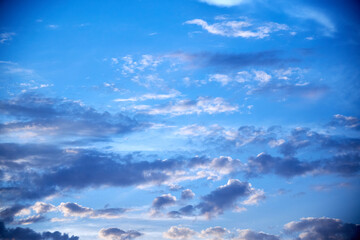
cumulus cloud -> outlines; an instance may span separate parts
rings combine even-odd
[[[290,28],[284,24],[274,23],[272,22],[266,23],[261,26],[253,28],[251,22],[246,20],[242,21],[227,21],[227,20],[219,22],[213,24],[209,24],[205,21],[201,19],[195,19],[184,22],[187,24],[192,24],[200,26],[205,30],[212,34],[224,36],[229,37],[255,38],[261,39],[270,36],[270,33],[280,31],[287,30]]]
[[[189,228],[182,227],[172,226],[168,231],[163,233],[163,237],[169,239],[178,239],[182,240],[187,239],[191,239],[195,234],[196,236],[196,232]]]
[[[224,185],[219,187],[213,191],[203,197],[202,196],[202,200],[196,207],[200,209],[200,213],[208,218],[214,217],[218,215],[223,214],[224,210],[234,208],[232,209],[237,209],[236,203],[239,198],[249,197],[255,193],[256,195],[256,189],[252,188],[250,183],[246,182],[242,182],[236,179],[231,179]]]
[[[38,214],[43,214],[48,212],[55,211],[56,209],[56,207],[54,205],[42,202],[36,202],[31,208]]]
[[[176,197],[171,195],[172,194],[164,194],[158,197],[157,197],[153,200],[152,207],[156,209],[160,209],[166,206],[172,205],[176,203]]]
[[[21,219],[15,223],[22,225],[26,225],[35,223],[45,221],[45,217],[40,215],[34,215],[36,216],[32,216],[22,219]]]
[[[186,189],[182,191],[181,195],[181,199],[184,200],[193,199],[195,195],[192,191],[191,189]]]
[[[217,227],[211,227],[201,231],[200,235],[198,235],[202,238],[210,238],[214,240],[219,240],[224,239],[224,235],[228,234],[230,232],[227,229],[219,226],[215,226]]]
[[[257,232],[247,229],[243,229],[245,230],[238,230],[238,236],[232,239],[235,240],[279,240],[281,239],[277,236],[268,234],[261,232]]]
[[[76,236],[69,236],[69,235],[65,233],[63,234],[57,231],[53,232],[48,232],[38,233],[29,228],[23,228],[19,227],[15,228],[6,228],[3,222],[0,222],[0,238],[6,240],[16,239],[37,240],[46,240],[50,239],[55,240],[77,240],[80,238]]]
[[[182,100],[175,102],[171,102],[165,105],[152,107],[148,110],[143,112],[152,115],[167,115],[167,114],[175,116],[181,115],[198,114],[205,113],[210,114],[214,114],[228,112],[234,112],[238,110],[238,105],[233,105],[227,102],[222,98],[218,97],[214,98],[204,97],[200,97],[195,100]]]
[[[109,228],[105,229],[101,229],[99,233],[99,237],[103,239],[110,240],[130,240],[134,239],[143,235],[143,234],[137,231],[133,230],[125,231],[118,228]]]
[[[306,240],[310,240],[314,239],[323,240],[331,239],[348,240],[354,240],[360,238],[360,225],[356,224],[344,223],[339,219],[327,218],[326,217],[318,218],[308,217],[310,218],[303,218],[299,221],[295,221],[288,223],[284,226],[285,231],[291,233],[296,233],[300,232],[297,239]]]

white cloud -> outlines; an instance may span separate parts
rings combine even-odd
[[[154,100],[163,100],[177,97],[178,96],[181,94],[180,92],[176,90],[173,90],[169,92],[171,93],[163,94],[155,94],[149,93],[151,94],[145,94],[139,97],[128,98],[124,99],[116,99],[113,101],[118,102],[128,102],[128,101],[132,102],[137,101]]]
[[[324,13],[316,9],[315,9],[308,7],[295,7],[297,8],[286,12],[290,15],[294,17],[303,19],[307,20],[311,20],[314,21],[323,27],[323,35],[326,36],[330,37],[334,35],[334,34],[337,30],[335,25],[331,19]],[[306,39],[311,40],[314,38],[310,37],[312,39],[308,38]]]
[[[242,4],[248,2],[248,0],[201,0],[199,1],[204,2],[208,4],[217,6],[222,7],[230,7]]]
[[[163,233],[163,237],[165,238],[172,239],[178,239],[182,240],[189,239],[195,235],[197,233],[191,229],[183,227],[180,227],[172,226],[168,231]]]
[[[260,83],[264,84],[270,81],[271,77],[272,76],[263,71],[255,71],[254,69],[255,78],[254,78],[255,80],[260,82]]]
[[[146,113],[152,115],[156,115],[160,114],[163,115],[168,114],[176,116],[180,115],[199,114],[204,113],[213,114],[238,111],[238,106],[232,105],[224,100],[224,99],[219,97],[215,98],[204,97],[200,97],[196,100],[181,100],[174,103],[170,103],[166,105],[153,108],[150,108]]]
[[[201,26],[205,30],[212,34],[224,36],[229,37],[255,38],[259,38],[259,39],[267,37],[273,32],[284,30],[288,30],[289,28],[287,25],[270,22],[258,27],[253,27],[252,28],[253,24],[246,20],[240,21],[228,21],[224,20],[213,24],[209,24],[205,21],[201,19],[195,19],[184,22],[187,24],[192,24]]]
[[[8,41],[12,40],[12,36],[16,35],[15,33],[11,32],[7,32],[3,33],[0,33],[0,43],[2,44]]]

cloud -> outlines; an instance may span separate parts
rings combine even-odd
[[[184,166],[184,162],[173,159],[166,160],[144,161],[131,162],[132,155],[122,157],[111,154],[98,152],[93,150],[77,149],[75,153],[65,151],[58,158],[68,160],[63,161],[59,167],[57,163],[52,166],[47,166],[46,171],[13,171],[9,169],[5,172],[17,180],[4,187],[1,188],[0,197],[3,201],[12,201],[36,199],[48,196],[66,190],[83,189],[87,187],[114,186],[126,187],[125,186],[156,184],[162,183],[170,179],[174,176],[174,172]],[[53,160],[45,158],[44,162]]]
[[[50,239],[55,240],[79,240],[79,237],[75,236],[71,236],[71,237],[67,234],[62,234],[58,231],[54,232],[48,232],[38,233],[29,228],[23,228],[19,227],[15,228],[6,228],[3,222],[0,222],[0,238],[6,240],[15,239],[38,240],[46,240]]]
[[[0,33],[0,44],[4,44],[6,42],[11,41],[13,36],[16,35],[15,33],[11,32],[3,32],[5,33]]]
[[[205,30],[212,34],[229,37],[255,38],[261,39],[270,36],[270,33],[279,31],[288,30],[289,28],[287,25],[270,22],[258,27],[249,29],[253,24],[247,20],[241,21],[227,21],[227,20],[219,22],[213,24],[209,24],[205,21],[201,19],[195,19],[184,22],[187,24],[192,24],[200,26]]]
[[[14,221],[14,217],[24,209],[26,208],[26,206],[17,204],[10,207],[6,207],[6,208],[1,210],[0,213],[0,220],[1,222],[10,223]]]
[[[173,205],[175,202],[176,204],[176,197],[171,195],[172,194],[164,194],[160,196],[155,198],[153,201],[152,206],[157,209],[160,209],[166,206]]]
[[[360,130],[360,119],[356,117],[350,116],[346,116],[339,114],[335,114],[332,119],[328,124],[328,126],[333,127],[344,127],[350,129],[356,130]]]
[[[53,211],[57,210],[56,209],[56,207],[54,205],[42,202],[37,202],[31,207],[37,214],[41,214]]]
[[[196,235],[196,232],[191,229],[183,227],[172,226],[168,231],[163,233],[163,237],[169,239],[179,239],[181,240],[185,239],[189,239]]]
[[[206,97],[200,97],[195,100],[182,100],[175,102],[171,102],[165,105],[153,107],[143,112],[152,115],[167,115],[167,114],[175,116],[184,115],[205,113],[210,114],[214,114],[228,112],[234,112],[238,110],[238,106],[232,105],[224,100],[223,98],[219,97],[214,98]]]
[[[32,216],[22,219],[21,219],[15,223],[22,225],[26,225],[35,223],[44,221],[46,220],[44,216],[38,215],[34,215],[36,216]]]
[[[335,34],[337,30],[336,26],[333,22],[330,17],[325,14],[325,13],[313,8],[297,6],[297,7],[291,10],[287,10],[287,13],[292,16],[297,18],[314,21],[323,27],[322,31],[324,36],[331,37]]]
[[[130,240],[134,239],[143,235],[143,234],[137,231],[133,230],[125,231],[118,228],[109,228],[105,229],[101,229],[99,233],[99,237],[103,239],[110,240]]]
[[[200,0],[200,2],[204,2],[208,4],[217,6],[222,7],[230,7],[242,4],[248,2],[248,0]]]
[[[66,202],[68,203],[61,203],[58,208],[63,213],[65,217],[79,217],[100,218],[106,218],[110,219],[114,218],[118,218],[124,213],[128,210],[127,209],[121,208],[110,208],[100,209],[94,210],[94,209],[82,206],[76,203]]]
[[[65,99],[48,98],[32,93],[25,93],[11,99],[0,101],[0,112],[6,116],[17,119],[14,121],[0,124],[0,130],[2,134],[10,134],[19,133],[21,137],[28,133],[39,134],[50,137],[54,135],[63,136],[102,138],[111,136],[115,134],[123,134],[135,131],[140,125],[137,121],[119,113],[114,115],[107,112],[101,113],[90,107],[86,107],[82,103]]]
[[[168,213],[168,216],[172,218],[181,218],[183,216],[194,216],[195,208],[193,205],[187,205],[181,208],[177,211],[172,211]]]
[[[210,218],[218,215],[223,214],[224,210],[234,208],[236,208],[236,202],[239,198],[248,197],[252,195],[257,192],[256,189],[252,188],[250,183],[246,182],[242,182],[236,179],[230,179],[227,184],[219,187],[217,189],[202,197],[202,201],[196,207],[200,209],[200,213],[208,218]]]
[[[173,59],[177,59],[184,63],[188,63],[189,67],[194,68],[201,68],[208,67],[215,68],[222,72],[232,70],[239,70],[245,67],[254,66],[274,66],[279,65],[283,63],[296,62],[300,60],[293,58],[281,58],[281,51],[272,51],[251,52],[245,53],[214,53],[210,52],[192,53],[178,52],[166,55],[167,58]]]
[[[187,189],[183,190],[181,194],[181,198],[182,200],[186,200],[193,199],[195,195],[192,191],[191,189]]]
[[[229,231],[225,228],[218,226],[214,227],[211,227],[201,231],[200,236],[202,238],[210,238],[214,240],[219,240],[224,239],[224,235],[229,233]]]
[[[128,98],[124,99],[116,99],[113,101],[118,102],[133,102],[138,101],[155,100],[163,100],[177,97],[178,96],[181,94],[179,91],[173,90],[169,92],[171,93],[165,94],[145,94],[139,97]]]
[[[274,173],[281,176],[288,178],[300,175],[303,175],[311,172],[319,165],[315,162],[310,163],[306,162],[302,162],[295,158],[289,157],[284,158],[278,157],[274,157],[268,154],[264,153],[259,153],[255,158],[253,157],[249,158],[247,165],[248,169],[248,175],[251,176],[262,174]]]
[[[238,236],[232,239],[235,240],[279,240],[281,239],[277,236],[268,234],[261,232],[257,232],[247,229],[243,229],[245,230],[238,230]]]
[[[320,218],[316,218],[310,217],[308,218],[303,218],[299,221],[295,221],[287,223],[284,227],[285,231],[291,233],[295,233],[300,232],[298,239],[303,240],[309,240],[316,239],[320,240],[335,239],[347,240],[358,239],[360,236],[360,225],[356,224],[344,223],[339,219],[327,218],[324,217]]]

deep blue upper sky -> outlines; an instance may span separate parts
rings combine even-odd
[[[63,239],[101,239],[116,240],[147,239],[231,239],[235,240],[340,239],[356,239],[360,234],[359,196],[360,148],[359,68],[360,58],[360,7],[357,1],[334,1],[203,0],[45,1],[9,1],[0,2],[0,239]]]

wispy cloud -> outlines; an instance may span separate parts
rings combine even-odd
[[[12,40],[12,37],[16,35],[14,32],[3,32],[5,33],[0,33],[0,44],[4,44],[4,43]]]
[[[226,20],[214,23],[215,24],[209,24],[205,21],[201,19],[194,19],[184,22],[187,24],[192,24],[200,26],[205,30],[212,34],[229,37],[255,38],[261,39],[267,37],[269,37],[271,33],[279,31],[286,31],[290,28],[286,25],[272,22],[266,23],[260,26],[254,27],[252,23],[248,20],[238,21],[228,21]]]

